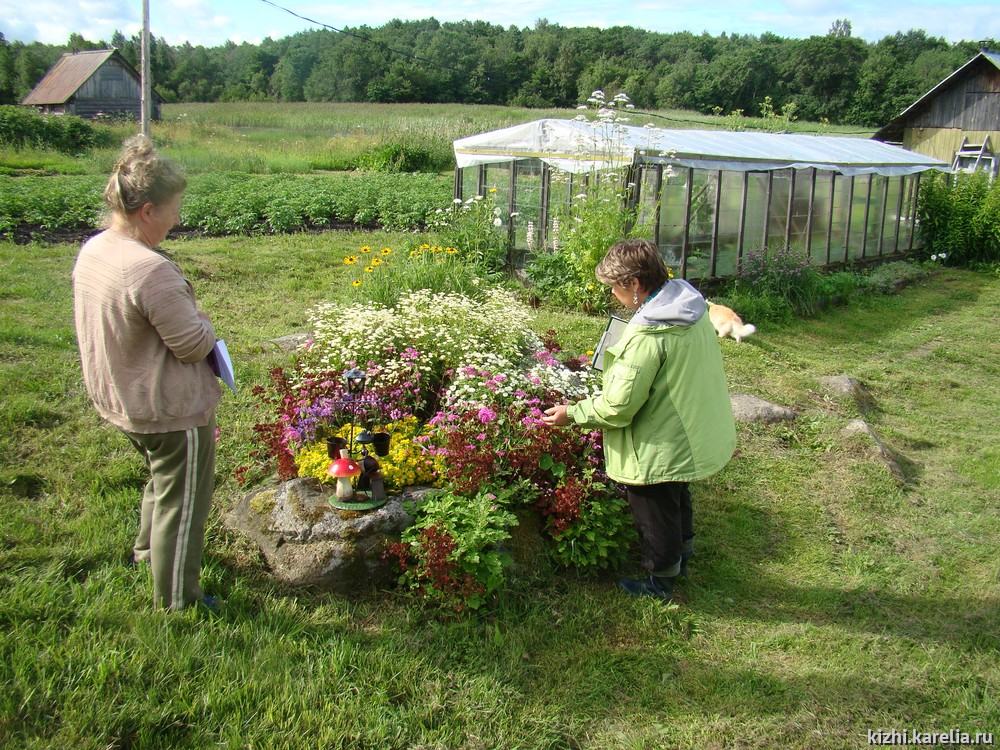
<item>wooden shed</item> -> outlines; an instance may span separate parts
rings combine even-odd
[[[101,115],[132,116],[139,120],[141,113],[141,77],[116,49],[65,53],[21,103],[49,114],[68,114],[89,118]],[[151,118],[159,120],[161,99],[153,92]]]
[[[901,144],[904,148],[948,162],[957,170],[983,169],[995,176],[1000,165],[1000,54],[982,51],[932,89],[877,132],[873,138],[886,142]]]

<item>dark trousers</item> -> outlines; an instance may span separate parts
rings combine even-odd
[[[644,567],[651,573],[668,576],[677,575],[685,542],[691,543],[694,537],[692,503],[688,482],[667,482],[651,485],[627,487],[627,495],[635,525],[639,533]]]

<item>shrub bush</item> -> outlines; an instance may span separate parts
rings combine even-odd
[[[43,115],[27,107],[5,105],[0,107],[0,146],[19,149],[28,147],[53,150],[73,154],[84,152],[105,139],[91,123],[78,117],[70,115]]]
[[[876,294],[890,294],[896,291],[898,282],[906,283],[926,277],[929,273],[927,269],[906,261],[896,261],[875,266],[862,276],[857,277],[866,290]]]
[[[934,174],[921,181],[918,205],[920,247],[915,256],[928,260],[933,256],[950,266],[966,266],[1000,262],[1000,179],[991,184],[986,174],[978,172],[973,174],[961,173],[956,175]]]
[[[360,155],[357,161],[357,167],[364,170],[393,173],[424,172],[438,172],[451,167],[451,159],[442,164],[440,158],[428,148],[416,145],[399,143],[390,143],[377,146]]]
[[[744,254],[737,270],[737,286],[745,286],[762,294],[782,299],[793,312],[803,315],[814,314],[818,303],[822,298],[822,285],[820,272],[813,268],[808,257],[786,247],[775,250],[764,248]]]

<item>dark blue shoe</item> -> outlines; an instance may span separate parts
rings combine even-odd
[[[221,614],[221,602],[217,597],[206,595],[196,603],[201,607],[207,610],[212,614],[217,615]]]
[[[621,579],[618,583],[619,588],[631,596],[654,598],[666,603],[672,599],[676,577],[667,578],[650,575],[645,579]]]

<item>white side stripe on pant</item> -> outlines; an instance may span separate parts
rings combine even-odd
[[[197,489],[197,468],[199,452],[198,447],[199,438],[197,428],[186,429],[187,455],[180,523],[178,526],[174,558],[174,567],[172,579],[171,608],[180,609],[185,606],[184,597],[186,560],[190,535],[191,522]]]

